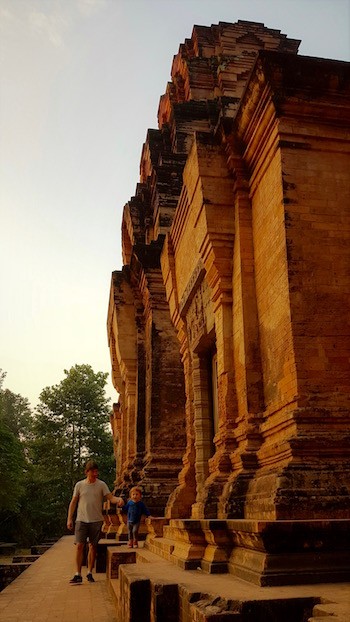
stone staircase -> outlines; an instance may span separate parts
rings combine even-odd
[[[300,585],[320,583],[347,582],[350,578],[350,520],[330,521],[257,521],[242,519],[229,520],[211,519],[166,519],[151,518],[146,520],[149,533],[146,538],[145,548],[151,552],[185,570],[193,570],[200,569],[209,574],[228,573],[254,584],[264,586]],[[334,553],[334,536],[336,529],[342,534],[342,548],[338,547]]]
[[[254,591],[250,588],[250,598],[234,597],[232,586],[242,592],[244,583],[231,576],[227,576],[226,596],[218,596],[218,584],[211,575],[206,574],[199,570],[185,571],[177,565],[143,547],[132,549],[121,547],[107,547],[107,578],[109,589],[115,604],[118,621],[125,622],[180,622],[266,622],[304,622],[311,614],[316,601],[314,597],[261,599],[253,597]],[[163,540],[164,552],[166,548]]]
[[[164,525],[162,529],[162,535],[155,533],[149,535],[146,540],[145,547],[154,553],[186,570],[194,570],[200,568],[206,572],[213,574],[218,573],[224,573],[229,571],[229,559],[233,544],[225,522],[220,520],[189,520],[172,519],[169,523]]]
[[[327,535],[327,525],[316,525],[301,521],[296,528],[287,521],[266,522],[260,521],[205,519],[206,520],[151,518],[146,520],[149,533],[138,549],[129,549],[125,545],[109,547],[106,541],[107,580],[116,605],[119,622],[210,622],[315,622],[321,618],[326,622],[348,622],[350,609],[345,583],[339,584],[340,602],[332,602],[334,591],[328,589],[322,580],[327,572],[328,546],[326,537],[322,542],[324,552],[320,548],[319,530]],[[301,560],[299,550],[309,545],[310,553]],[[338,560],[342,574],[347,546]],[[242,571],[242,555],[250,564]]]

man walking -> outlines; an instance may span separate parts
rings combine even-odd
[[[76,565],[76,573],[70,581],[71,584],[78,584],[82,583],[81,571],[85,544],[89,539],[88,566],[87,581],[94,582],[92,572],[95,563],[97,547],[103,522],[102,507],[103,501],[106,499],[119,506],[125,505],[123,499],[115,496],[109,490],[107,484],[103,481],[98,479],[98,464],[91,460],[86,463],[85,469],[86,479],[77,482],[74,488],[73,495],[68,509],[67,526],[69,530],[73,530],[73,519],[74,513],[77,507],[77,514],[75,526],[75,537],[76,553],[75,557]]]

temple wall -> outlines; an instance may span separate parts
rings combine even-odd
[[[267,412],[273,412],[295,399],[297,391],[294,362],[293,342],[291,328],[286,243],[282,187],[280,181],[282,177],[280,152],[278,150],[267,165],[252,194],[252,219],[254,243],[254,260],[257,306],[258,310],[260,343],[264,385],[264,399]]]
[[[350,202],[350,189],[347,181],[348,175],[349,154],[344,140],[345,136],[338,135],[335,141],[331,136],[326,141],[322,138],[307,136],[308,150],[288,148],[284,149],[283,162],[284,179],[294,179],[295,183],[286,192],[287,241],[289,257],[289,274],[292,323],[298,373],[299,403],[320,407],[347,405],[350,379],[348,372],[349,343],[347,337],[349,333],[349,278],[350,252],[348,223],[349,217],[346,207]]]
[[[243,157],[248,168],[253,230],[255,281],[264,390],[264,410],[260,430],[261,442],[257,455],[259,465],[246,497],[245,516],[252,518],[325,517],[332,506],[332,516],[342,517],[346,515],[349,468],[346,448],[348,411],[344,408],[349,390],[345,358],[349,342],[348,307],[348,245],[347,216],[348,186],[345,190],[347,144],[345,127],[338,121],[332,104],[334,80],[326,70],[319,76],[312,75],[321,92],[311,105],[303,83],[296,85],[292,67],[284,84],[275,68],[274,59],[269,70],[270,90],[261,78],[250,81],[249,92],[237,116],[237,131],[244,141]],[[258,114],[252,117],[252,101],[257,103],[259,98]],[[306,82],[310,59],[306,59],[303,78]],[[277,85],[281,90],[279,98],[270,96]],[[317,482],[318,496],[311,494]],[[340,355],[334,354],[340,346]]]
[[[339,562],[342,527],[350,509],[349,377],[349,171],[350,83],[347,63],[296,56],[299,42],[261,24],[240,21],[235,24],[222,23],[208,27],[196,26],[175,57],[165,94],[160,99],[157,130],[149,130],[142,150],[140,183],[123,212],[123,276],[116,279],[109,309],[109,334],[114,382],[120,393],[120,405],[115,411],[114,427],[121,472],[116,479],[124,490],[131,481],[143,485],[147,502],[162,518],[149,541],[149,548],[185,567],[220,573],[224,569],[252,581],[285,582],[296,576],[344,578],[347,566]],[[323,543],[322,564],[312,552],[307,556],[310,572],[300,574],[306,546],[316,546],[308,536],[318,533]],[[299,547],[292,560],[287,552],[293,545]],[[333,537],[338,549],[328,549]],[[158,534],[164,525],[164,540]]]

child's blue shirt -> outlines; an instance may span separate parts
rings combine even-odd
[[[127,514],[127,518],[128,522],[133,523],[139,523],[141,519],[142,515],[150,516],[150,511],[142,501],[135,502],[130,499],[122,508],[122,512]]]

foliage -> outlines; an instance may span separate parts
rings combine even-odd
[[[0,473],[1,488],[0,503],[0,527],[3,538],[8,533],[19,514],[25,489],[25,457],[24,446],[20,439],[24,437],[24,433],[28,430],[30,414],[29,402],[20,396],[2,388],[6,374],[0,370]]]
[[[100,372],[95,373],[89,365],[76,365],[68,371],[64,369],[65,377],[59,385],[45,388],[40,395],[40,401],[35,414],[33,430],[36,441],[32,446],[32,459],[35,465],[36,460],[46,467],[53,462],[56,468],[64,468],[65,472],[69,477],[71,487],[83,471],[83,466],[88,458],[94,458],[101,463],[101,473],[109,479],[113,473],[111,469],[110,460],[104,460],[106,449],[110,458],[112,451],[112,440],[108,425],[109,417],[109,401],[105,396],[106,373]]]
[[[0,523],[2,535],[14,538],[26,546],[50,537],[64,534],[68,506],[72,493],[74,483],[84,477],[84,463],[91,457],[98,462],[100,469],[99,477],[111,486],[115,475],[112,437],[109,427],[109,401],[104,394],[107,374],[100,372],[95,373],[90,365],[76,365],[69,370],[64,370],[65,377],[59,384],[43,389],[35,412],[31,413],[28,400],[1,387],[6,374],[0,372],[0,442],[2,450],[0,454],[0,468],[2,485],[0,507]]]
[[[7,510],[13,512],[19,510],[20,504],[20,499],[23,492],[23,484],[24,454],[20,441],[16,437],[9,429],[1,418],[0,421],[0,444],[1,448],[0,457],[0,475],[1,481],[0,512]]]
[[[112,438],[108,423],[109,419],[109,401],[104,394],[107,374],[100,372],[95,373],[90,365],[76,365],[69,370],[64,370],[65,378],[57,385],[45,388],[40,395],[40,400],[34,416],[32,428],[32,439],[29,445],[29,457],[31,465],[31,484],[38,493],[27,498],[27,510],[35,524],[46,524],[46,536],[60,533],[64,530],[68,506],[75,482],[84,477],[84,463],[91,457],[99,463],[100,469],[99,476],[109,484],[113,481],[115,473]]]
[[[31,425],[31,409],[28,399],[14,393],[8,389],[0,390],[0,411],[2,420],[14,435],[19,438],[27,438]]]

